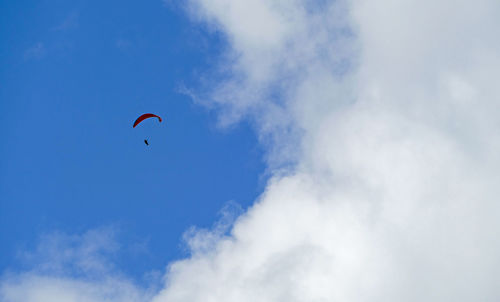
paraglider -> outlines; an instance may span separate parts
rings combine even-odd
[[[162,122],[162,118],[160,116],[150,113],[145,113],[147,114],[143,114],[136,119],[133,125],[133,129],[134,128],[139,124],[146,119],[151,118],[156,118],[160,121],[158,122]],[[147,139],[144,139],[144,143],[148,146],[149,146],[149,143]]]

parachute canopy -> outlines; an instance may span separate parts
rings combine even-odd
[[[154,117],[158,118],[159,122],[162,122],[162,118],[160,116],[150,113],[145,113],[147,114],[143,114],[136,119],[133,125],[133,129],[134,128],[140,123],[144,120],[150,118]]]

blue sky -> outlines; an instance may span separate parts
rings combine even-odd
[[[500,8],[498,0],[389,0],[367,1],[345,0],[182,0],[183,10],[174,1],[98,2],[52,0],[39,2],[3,1],[0,5],[0,159],[0,301],[10,302],[83,301],[135,302],[374,301],[499,301],[500,207],[500,151],[500,86]],[[134,119],[143,112],[157,113],[165,119],[161,124],[152,118],[132,130]],[[241,206],[228,209],[237,219],[228,222],[220,210],[236,203]],[[220,130],[216,124],[237,121],[241,122]],[[187,91],[207,107],[197,104],[181,91]]]
[[[0,6],[0,106],[1,113],[0,175],[0,271],[22,269],[26,264],[19,253],[35,249],[39,236],[56,231],[71,234],[79,234],[91,229],[111,226],[117,230],[120,244],[126,247],[138,245],[143,247],[139,253],[124,249],[116,259],[122,271],[139,278],[144,272],[162,268],[170,261],[185,255],[180,243],[183,232],[191,226],[210,227],[225,204],[231,200],[246,208],[263,188],[263,171],[262,152],[251,129],[245,123],[223,130],[216,127],[217,119],[213,112],[193,103],[189,97],[179,92],[181,86],[198,89],[200,74],[209,74],[225,45],[220,37],[190,22],[183,11],[158,1],[1,1]],[[165,119],[162,124],[149,120],[132,130],[132,123],[138,115],[146,112],[157,113]],[[142,141],[147,137],[151,142],[147,148]]]

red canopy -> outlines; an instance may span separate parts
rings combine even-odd
[[[162,118],[160,116],[150,113],[145,113],[147,114],[143,114],[136,119],[133,125],[133,129],[134,128],[140,123],[144,120],[150,118],[154,117],[158,118],[159,122],[162,122]]]

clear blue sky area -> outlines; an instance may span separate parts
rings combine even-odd
[[[262,153],[250,128],[243,123],[228,131],[217,130],[215,113],[192,103],[191,98],[177,92],[180,84],[196,88],[199,75],[210,71],[219,57],[223,44],[219,37],[190,22],[182,11],[164,4],[161,0],[147,1],[17,1],[0,1],[0,227],[0,271],[19,269],[23,264],[17,255],[22,251],[33,249],[39,235],[56,230],[70,234],[110,225],[119,226],[121,245],[146,242],[148,252],[139,256],[133,253],[121,253],[118,262],[126,273],[137,276],[151,269],[162,269],[170,261],[182,256],[180,241],[182,233],[191,225],[210,227],[223,205],[232,200],[246,207],[252,202],[262,188]],[[151,118],[134,130],[132,124],[136,117],[145,112],[157,113],[165,119],[161,124]],[[150,138],[150,147],[145,146],[143,138]]]

